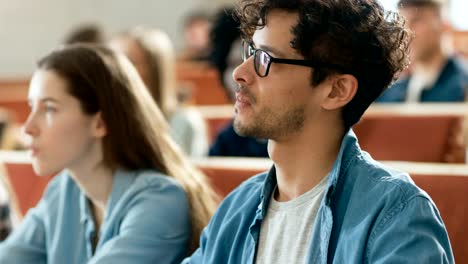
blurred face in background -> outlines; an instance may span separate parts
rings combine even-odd
[[[423,62],[429,60],[440,51],[441,45],[441,40],[444,29],[444,24],[440,12],[436,7],[428,6],[424,6],[420,7],[404,7],[399,10],[402,15],[407,19],[407,26],[415,35],[410,48],[410,54],[412,62]]]
[[[112,40],[110,44],[112,48],[113,48],[125,54],[132,63],[143,80],[147,87],[151,87],[151,76],[149,68],[149,63],[148,58],[143,50],[137,42],[137,41],[132,38],[123,36]]]
[[[188,24],[184,29],[184,37],[185,41],[186,49],[194,53],[203,53],[208,51],[210,43],[210,39],[209,36],[211,28],[211,23],[207,20],[201,19],[197,19]]]

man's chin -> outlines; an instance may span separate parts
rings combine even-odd
[[[259,138],[261,133],[260,132],[258,128],[254,125],[249,125],[244,123],[239,120],[234,120],[234,129],[237,134],[244,137],[250,137]]]
[[[250,129],[243,123],[238,119],[234,119],[234,125],[233,123],[234,130],[238,135],[243,136],[251,136],[249,132],[250,132]]]

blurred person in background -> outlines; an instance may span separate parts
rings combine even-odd
[[[199,112],[195,109],[184,105],[177,100],[177,86],[175,61],[175,52],[172,43],[167,34],[160,30],[140,27],[134,29],[119,35],[111,40],[110,45],[114,48],[124,53],[134,65],[143,80],[151,95],[154,101],[158,105],[170,126],[170,133],[173,138],[186,154],[196,157],[207,155],[208,150],[208,138],[206,124]]]
[[[406,18],[407,22],[406,26],[413,32],[414,36],[410,48],[410,52],[411,64],[408,73],[404,75],[379,98],[376,102],[461,102],[465,101],[468,87],[468,70],[461,59],[451,54],[444,46],[444,36],[448,33],[449,27],[448,22],[444,17],[444,4],[443,0],[399,0],[398,5],[400,14]]]
[[[207,12],[201,11],[194,11],[190,13],[184,18],[183,25],[183,30],[184,46],[181,54],[177,56],[179,60],[190,61],[207,61],[211,50],[210,39],[210,33],[212,25],[212,18]]]

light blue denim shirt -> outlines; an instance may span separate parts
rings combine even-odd
[[[0,243],[0,263],[37,264],[45,263],[52,264],[73,264],[96,263],[102,264],[137,263],[179,263],[186,256],[190,232],[189,207],[185,192],[175,180],[154,171],[127,172],[119,170],[115,175],[111,194],[108,202],[104,220],[100,229],[99,241],[93,254],[92,243],[95,231],[95,225],[88,200],[66,171],[57,176],[49,185],[43,197],[36,207],[30,210],[20,225],[5,242]]]
[[[360,150],[354,133],[350,131],[344,137],[341,148],[330,174],[328,182],[310,237],[310,243],[306,263],[454,263],[453,256],[447,232],[437,209],[430,197],[415,185],[407,174],[387,167],[375,161],[366,153]],[[260,174],[246,181],[229,195],[222,203],[201,236],[199,249],[189,258],[185,259],[183,263],[240,263],[245,264],[254,263],[261,225],[267,211],[270,197],[277,183],[274,166],[269,173]]]

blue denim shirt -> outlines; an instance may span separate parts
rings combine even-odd
[[[454,57],[450,57],[432,87],[427,87],[430,89],[424,89],[421,94],[419,101],[422,102],[461,102],[465,101],[468,88],[468,71],[460,61]],[[410,76],[401,79],[396,82],[379,97],[375,102],[385,103],[404,102],[406,99]]]
[[[415,185],[407,174],[387,167],[375,161],[366,153],[360,150],[354,133],[350,131],[344,137],[340,151],[331,171],[326,189],[310,236],[311,238],[307,258],[309,263],[454,263],[453,256],[447,233],[438,211],[430,197]],[[189,258],[185,259],[183,263],[254,263],[261,225],[267,211],[270,197],[277,183],[274,166],[269,172],[255,176],[242,184],[229,195],[222,203],[207,227],[203,231],[200,241],[200,248]]]
[[[182,188],[175,180],[154,171],[142,171],[136,172],[116,171],[111,194],[107,204],[104,221],[101,225],[99,239],[95,252],[93,252],[92,243],[96,230],[88,199],[66,172],[60,173],[49,185],[43,197],[36,207],[30,210],[20,225],[5,242],[0,243],[0,264],[26,264],[30,263],[69,264],[97,263],[101,264],[138,263],[179,263],[186,256],[190,232],[189,208],[185,193]]]

